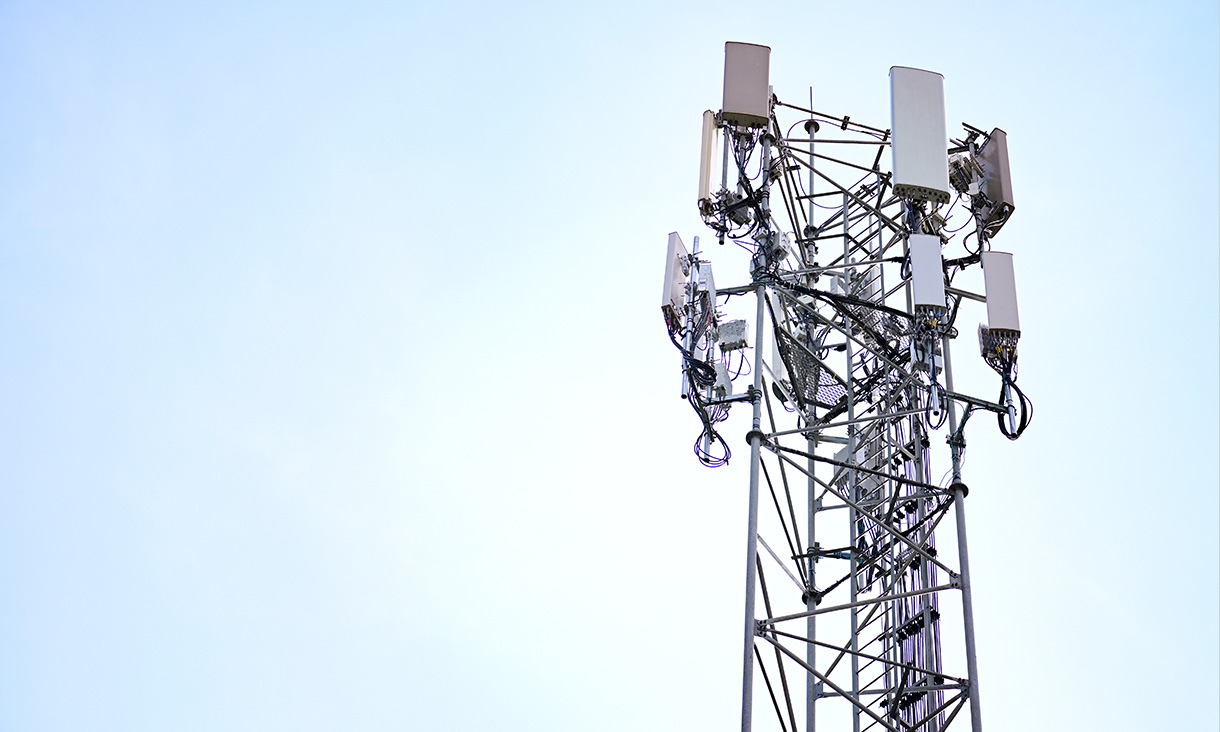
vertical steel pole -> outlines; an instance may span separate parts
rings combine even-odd
[[[749,732],[751,728],[753,664],[756,620],[755,615],[755,593],[760,460],[762,395],[762,368],[757,365],[754,371],[754,394],[752,428],[749,436],[750,448],[748,533],[747,532],[745,617],[743,663],[742,732]],[[757,305],[755,351],[757,360],[764,348],[764,331],[765,285],[759,284],[756,288]]]
[[[973,613],[972,588],[970,579],[964,501],[966,489],[961,480],[961,465],[960,446],[951,442],[953,481],[951,487],[954,499],[960,574],[959,581],[961,586],[967,669],[970,683],[969,692],[972,732],[981,732],[982,728],[978,670]],[[945,370],[946,390],[954,391],[949,339],[946,335],[941,339]],[[948,400],[950,435],[954,435],[957,429],[956,402]]]
[[[814,473],[816,462],[813,458],[817,447],[817,437],[808,437],[807,442],[807,449],[810,456],[807,468],[809,476],[808,481],[808,550],[810,554],[808,561],[808,582],[806,600],[806,610],[812,613],[816,608],[815,557],[813,553],[816,541],[817,485],[814,478]],[[815,704],[818,690],[818,682],[810,674],[806,687],[806,732],[814,732],[816,728]],[[807,637],[811,640],[816,640],[816,616],[810,614],[807,618]],[[816,668],[816,646],[810,642],[807,646],[807,662],[810,668]]]
[[[755,335],[755,358],[758,365],[754,368],[752,428],[748,435],[751,451],[749,482],[749,510],[746,567],[747,571],[743,663],[742,731],[750,732],[752,720],[752,704],[753,658],[756,621],[755,616],[755,594],[759,481],[761,454],[761,421],[763,401],[761,360],[765,343],[764,334],[766,285],[759,281],[755,289],[757,305]],[[769,186],[770,150],[769,131],[764,130],[762,137],[762,171],[758,195],[763,217],[761,224],[769,230]],[[760,253],[764,266],[770,253]]]
[[[730,149],[732,145],[732,137],[734,129],[731,125],[724,123],[722,162],[722,185],[721,190],[727,192],[728,174],[728,166],[730,155]],[[725,242],[725,237],[724,228],[726,224],[727,215],[722,208],[720,221],[722,229],[719,235],[719,245],[723,246]]]
[[[698,277],[697,262],[699,251],[700,237],[695,236],[693,240],[693,252],[689,258],[690,270],[686,287],[687,295],[687,303],[683,309],[688,313],[687,321],[689,325],[692,319],[688,314],[693,311],[693,305],[695,288]],[[685,399],[689,398],[689,390],[694,388],[693,382],[690,381],[687,369],[686,359],[683,355],[682,364],[682,375],[681,398]],[[691,352],[694,346],[693,339],[693,328],[688,328],[683,341],[687,352]]]
[[[847,336],[845,346],[847,382],[846,396],[849,421],[854,422],[856,415],[852,385],[854,353],[852,343],[853,331],[850,318],[844,318],[845,331]],[[850,611],[851,642],[851,655],[850,662],[852,679],[851,690],[853,699],[858,702],[860,696],[858,642],[858,609],[853,606]],[[857,567],[857,543],[856,511],[853,505],[848,507],[850,546],[849,550],[850,592],[850,601],[855,604],[858,594],[856,571]],[[846,191],[843,195],[843,238],[844,244],[843,265],[849,265],[852,242],[849,232],[850,214],[850,199]],[[857,465],[857,447],[856,438],[857,428],[854,424],[848,427],[848,456],[846,462]],[[854,503],[858,498],[858,474],[853,470],[848,477],[848,492]],[[858,706],[852,705],[853,732],[860,732],[860,712]],[[845,283],[849,283],[855,271],[852,267],[844,267]]]
[[[817,438],[810,435],[807,439],[808,463],[808,550],[810,554],[808,561],[806,609],[811,612],[816,609],[815,584],[814,580],[816,557],[812,556],[816,542],[815,518],[817,510],[817,486],[814,478],[816,462],[813,457],[817,446]],[[814,197],[815,175],[811,167],[817,163],[814,154],[814,139],[819,127],[815,120],[811,119],[804,124],[809,137],[810,169],[808,173],[807,193],[809,197],[807,227],[814,227],[815,207]],[[806,687],[806,732],[815,732],[816,726],[815,704],[818,690],[816,681],[810,674]],[[811,640],[816,640],[816,616],[810,614],[807,618],[807,637]],[[810,668],[816,668],[816,645],[810,642],[807,646],[807,662]],[[808,268],[815,263],[807,245],[803,264]],[[811,405],[808,409],[812,412],[817,408]],[[812,90],[810,107],[812,111]]]

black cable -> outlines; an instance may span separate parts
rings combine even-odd
[[[742,375],[748,375],[752,373],[753,366],[746,356],[744,347],[740,352],[740,361],[737,369],[733,371],[731,380],[735,380]],[[729,363],[726,363],[726,369],[732,370]]]
[[[935,431],[944,425],[948,415],[947,402],[947,393],[943,386],[936,382],[934,382],[931,390],[935,395],[938,400],[941,407],[939,419],[934,425],[932,421],[931,408],[931,403],[930,403],[925,407],[924,416],[926,424],[931,431]],[[932,393],[929,396],[929,402],[931,402]]]
[[[982,251],[982,241],[980,237],[978,248],[973,250],[969,247],[968,242],[971,236],[978,237],[978,227],[965,235],[962,240],[962,244],[966,251],[973,257],[980,256]]]
[[[716,377],[714,366],[702,360],[698,359],[677,340],[675,331],[671,329],[669,333],[671,341],[683,355],[685,365],[694,383],[704,387],[714,385]]]
[[[959,232],[963,230],[974,218],[967,218],[965,222],[960,226],[955,229],[944,229],[945,233],[950,234],[954,234]],[[947,224],[947,218],[946,221]]]
[[[965,426],[973,413],[980,408],[975,405],[969,405],[965,410],[961,421],[958,425],[956,430],[950,437],[948,441],[951,447],[957,447],[958,454],[959,465],[964,464],[966,449],[966,442],[964,436]]]
[[[715,429],[714,425],[727,419],[727,411],[721,405],[709,406],[703,402],[702,391],[716,384],[716,368],[709,362],[699,359],[679,342],[678,337],[684,332],[666,314],[665,319],[670,340],[683,356],[684,370],[690,384],[687,397],[702,425],[702,429],[693,446],[693,451],[701,463],[709,467],[719,467],[727,464],[731,456],[731,451],[724,439]],[[710,299],[705,297],[704,306],[695,321],[691,323],[692,345],[698,344],[705,334],[710,321]],[[711,445],[719,442],[720,450],[712,452]],[[709,447],[707,451],[702,446],[706,437]],[[714,344],[709,344],[710,350]]]
[[[727,418],[727,413],[724,408],[718,405],[711,408],[710,413],[697,392],[692,392],[690,402],[697,415],[701,421],[703,428],[693,445],[693,450],[696,456],[703,465],[714,468],[726,465],[731,457],[731,450],[723,438],[714,428],[714,424],[723,421]],[[720,443],[720,450],[713,452],[711,446],[716,443]],[[708,444],[708,450],[702,447],[706,437]]]
[[[688,400],[699,418],[703,428],[693,445],[693,451],[701,463],[708,467],[720,467],[727,464],[731,456],[731,451],[724,439],[716,430],[714,425],[727,419],[727,410],[721,405],[709,405],[704,402],[701,390],[692,388],[688,396]],[[721,448],[713,453],[710,446],[718,442]],[[702,448],[706,438],[709,449]]]
[[[955,195],[955,196],[949,207],[943,216],[943,221],[947,224],[950,217],[951,217],[953,210],[960,201],[961,199],[961,194],[959,193]]]
[[[849,305],[867,308],[883,312],[893,316],[909,320],[914,319],[911,314],[868,300],[861,299],[848,295],[841,295],[805,287],[794,283],[781,283],[786,287],[798,293],[822,299],[837,307],[842,312],[842,306]]]
[[[954,304],[949,317],[946,323],[946,328],[952,329],[964,297],[958,296],[953,300]],[[950,278],[950,285],[952,282],[952,278]],[[954,298],[951,294],[950,299]]]
[[[1016,429],[1010,429],[1006,421],[1008,415],[1007,410],[996,415],[1000,431],[1010,440],[1017,440],[1033,420],[1033,403],[1016,384],[1018,369],[1014,344],[1007,350],[997,354],[986,355],[984,361],[1001,376],[1002,382],[998,403],[1004,405],[1007,389],[1011,388],[1016,395],[1016,399],[1018,411]]]
[[[1033,407],[1032,403],[1015,383],[1015,379],[1010,378],[1007,374],[1002,373],[1003,382],[1016,393],[1019,410],[1019,415],[1015,431],[1010,431],[1007,422],[1008,413],[997,414],[997,420],[1001,433],[1010,440],[1015,440],[1019,438],[1032,421],[1033,415]],[[1002,404],[1005,390],[1002,385],[1000,399]]]

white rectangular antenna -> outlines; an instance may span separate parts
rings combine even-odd
[[[858,288],[854,294],[862,299],[873,301],[880,299],[881,291],[880,272],[869,268],[857,273],[858,281]]]
[[[1020,332],[1012,254],[1002,252],[990,251],[982,253],[981,260],[984,273],[984,279],[988,316],[988,325],[991,330],[1003,330]]]
[[[705,208],[705,200],[710,211],[710,186],[718,133],[715,115],[711,110],[706,110],[703,115],[702,139],[699,178],[699,188],[697,202],[701,211]]]
[[[668,236],[662,309],[675,325],[681,324],[682,312],[686,302],[686,286],[689,273],[688,252],[677,232],[671,232]]]
[[[707,292],[709,295],[709,305],[714,311],[716,302],[717,294],[712,270],[712,266],[710,262],[699,262],[697,265],[696,278],[696,292]]]
[[[895,66],[890,69],[892,147],[892,160],[894,191],[897,195],[947,204],[950,199],[944,93],[944,77],[938,73],[906,67]]]
[[[722,118],[729,122],[750,127],[766,127],[770,117],[769,74],[770,47],[738,42],[726,42],[725,47],[725,61]]]
[[[909,245],[911,268],[913,303],[915,307],[928,306],[939,308],[946,308],[943,261],[940,236],[920,234],[910,235]]]
[[[781,339],[775,328],[764,326],[763,334],[770,343],[771,360],[768,364],[773,379],[777,381],[785,380],[789,378],[779,345]],[[767,297],[771,306],[769,310],[776,316],[776,322],[780,328],[786,329],[788,325],[787,320],[787,310],[781,306],[778,294],[768,293]],[[756,358],[762,360],[762,354],[756,354]]]
[[[997,224],[995,231],[1003,224],[1015,209],[1013,197],[1006,133],[1001,129],[995,127],[990,134],[978,154],[984,173],[982,192],[987,198],[989,208],[985,215],[984,225]]]

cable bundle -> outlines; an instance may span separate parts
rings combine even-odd
[[[714,313],[714,305],[706,293],[701,293],[698,302],[691,305],[697,314],[691,320],[690,337],[691,349],[686,349],[679,337],[685,335],[685,330],[666,316],[666,324],[671,341],[683,356],[683,371],[690,385],[686,397],[701,421],[702,429],[693,446],[693,451],[701,463],[709,467],[719,467],[727,464],[731,456],[731,451],[723,438],[715,429],[715,425],[727,419],[728,411],[723,405],[710,405],[704,399],[704,393],[715,385],[717,376],[714,364],[708,360],[698,358],[694,352],[701,342],[707,341],[707,352],[712,354],[714,345],[708,337]],[[719,443],[719,449],[712,448],[715,443]]]
[[[1009,440],[1017,440],[1032,421],[1033,413],[1032,403],[1017,385],[1017,335],[1013,333],[1005,333],[992,329],[986,332],[980,327],[981,337],[985,340],[983,354],[985,362],[1001,376],[1002,383],[999,401],[1003,405],[1007,389],[1011,389],[1016,396],[1018,410],[1016,430],[1010,429],[1006,421],[1007,413],[1001,413],[996,416],[1000,430]]]

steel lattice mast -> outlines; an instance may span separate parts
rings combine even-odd
[[[967,706],[973,730],[981,727],[962,473],[965,425],[976,412],[993,412],[1002,432],[1014,440],[1026,428],[1033,409],[1016,385],[1016,349],[1019,333],[1010,254],[991,251],[990,241],[1013,211],[1005,133],[966,127],[961,140],[946,140],[942,81],[937,73],[897,67],[891,71],[892,127],[871,126],[782,101],[767,87],[769,48],[731,42],[726,47],[725,102],[720,113],[705,112],[699,204],[703,218],[722,243],[730,239],[751,250],[749,283],[716,291],[709,262],[686,253],[677,234],[671,234],[663,309],[672,339],[683,354],[683,392],[704,424],[695,452],[712,467],[728,460],[727,444],[716,430],[733,404],[750,404],[751,414],[742,730],[752,728],[756,697],[772,708],[782,730],[946,730]],[[965,300],[987,301],[988,324],[978,327],[982,358],[1000,377],[1000,396],[993,401],[955,392],[950,347],[959,334],[958,313]],[[753,293],[753,383],[741,388],[749,327],[722,315],[719,300]],[[985,296],[952,286],[956,275],[981,263],[987,283]],[[717,133],[724,135],[721,189],[713,193],[709,182]],[[939,450],[949,455],[943,481],[932,464]],[[944,634],[952,634],[961,651],[945,656]]]

